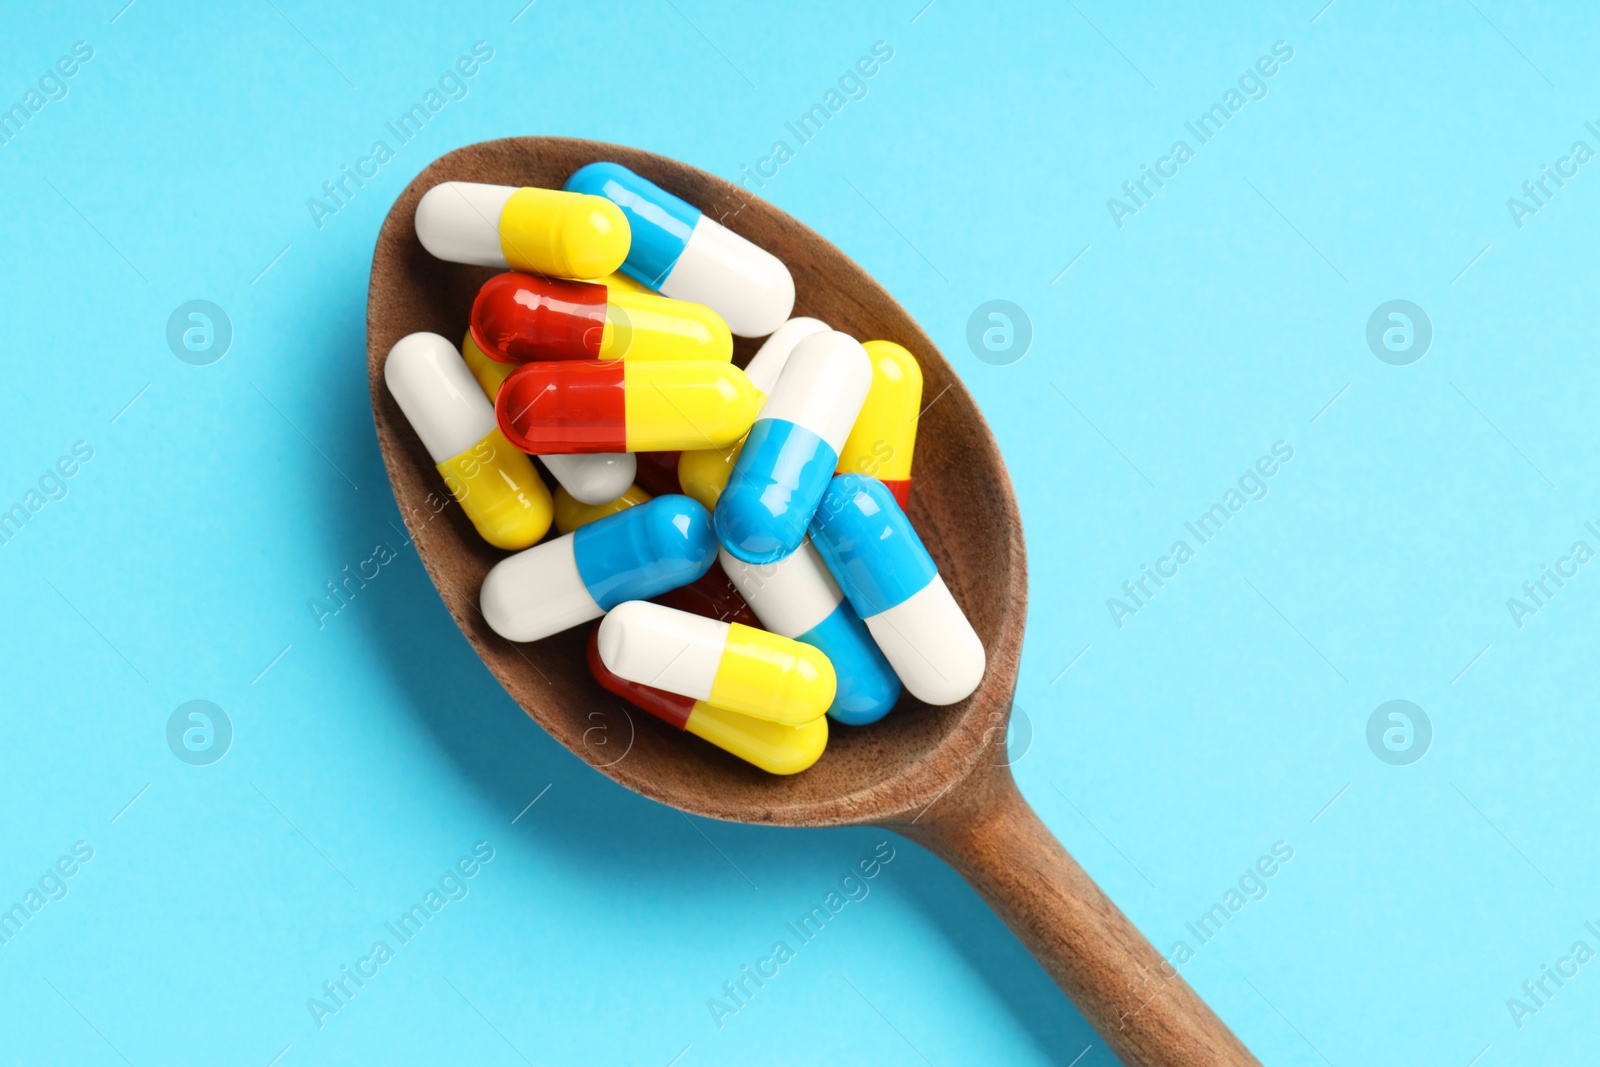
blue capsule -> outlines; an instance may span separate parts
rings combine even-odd
[[[719,542],[734,556],[748,563],[770,563],[795,553],[837,465],[838,453],[853,426],[872,382],[872,364],[864,348],[850,336],[830,329],[803,338],[790,354],[745,442],[716,507],[714,521]]]
[[[673,494],[662,496],[591,523],[571,533],[535,546],[498,562],[485,577],[480,593],[480,607],[492,630],[511,641],[534,641],[598,617],[624,601],[648,599],[692,582],[705,575],[716,555],[716,545],[707,509],[688,497]]]
[[[631,248],[621,270],[663,296],[708,305],[725,320],[732,333],[745,337],[762,337],[771,333],[790,317],[795,300],[794,281],[787,267],[773,255],[706,215],[701,210],[627,168],[613,162],[596,162],[579,169],[566,181],[566,191],[603,196],[622,209],[631,230]]]
[[[937,567],[889,489],[881,481],[859,473],[834,477],[811,523],[811,540],[847,598],[910,693],[927,704],[952,704],[970,695],[982,680],[986,667],[986,652],[980,639],[938,572]]]

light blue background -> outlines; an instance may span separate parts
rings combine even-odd
[[[10,106],[79,39],[95,56],[0,154],[7,362],[0,426],[0,508],[12,505],[79,439],[95,456],[0,552],[4,612],[0,904],[10,904],[80,839],[95,856],[0,952],[0,1060],[9,1063],[977,1063],[1108,1064],[1110,1055],[1001,925],[950,870],[912,844],[742,1012],[717,1029],[705,1004],[887,835],[754,829],[689,819],[624,792],[548,740],[481,669],[409,549],[321,630],[306,602],[383,542],[402,547],[368,408],[363,320],[371,249],[389,203],[429,160],[461,144],[515,134],[561,134],[636,144],[735,179],[879,39],[895,57],[761,192],[860,260],[925,324],[979,400],[1011,465],[1030,544],[1032,612],[1017,698],[1033,733],[1015,768],[1024,793],[1070,850],[1163,952],[1279,840],[1295,855],[1182,971],[1267,1064],[1580,1062],[1600,1035],[1600,963],[1590,963],[1519,1029],[1505,1003],[1600,920],[1593,669],[1600,569],[1588,566],[1519,630],[1505,603],[1597,521],[1594,326],[1600,163],[1591,163],[1520,229],[1505,203],[1600,120],[1594,10],[1488,0],[1392,5],[1365,0],[1130,9],[1098,0],[1003,13],[963,0],[812,4],[790,15],[663,0],[602,8],[562,1],[364,6],[273,0],[221,4],[111,1],[8,16],[0,47],[0,104]],[[480,840],[496,852],[469,887],[319,1031],[305,1003]],[[1281,39],[1295,57],[1141,212],[1115,226],[1105,202]],[[305,204],[480,39],[495,57],[349,204],[318,228]],[[1294,460],[1120,630],[1105,604],[1280,439]],[[236,334],[225,359],[203,368],[178,361],[163,339],[171,310],[198,297],[225,307]],[[221,763],[191,768],[166,748],[167,716],[191,698],[224,706],[236,735]],[[1422,305],[1436,334],[1420,363],[1392,367],[1366,347],[1367,316],[1396,297]],[[1019,363],[990,366],[966,347],[967,316],[994,297],[1025,308],[1035,339]],[[1391,767],[1367,748],[1368,715],[1397,697],[1425,708],[1435,735],[1421,762]]]

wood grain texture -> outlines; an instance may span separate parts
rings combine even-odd
[[[1007,471],[981,412],[933,343],[881,286],[835,247],[779,210],[696,168],[632,148],[559,138],[516,138],[471,145],[436,160],[399,196],[379,234],[372,267],[368,322],[369,379],[377,435],[398,504],[428,572],[461,630],[509,694],[557,741],[619,783],[664,804],[714,819],[799,826],[878,824],[905,833],[942,855],[978,888],[1126,1062],[1171,1065],[1255,1062],[1181,978],[1160,981],[1151,999],[1132,991],[1161,959],[1043,827],[1017,791],[1002,756],[1026,615],[1027,570],[1021,524]],[[382,382],[383,362],[395,341],[423,329],[460,341],[475,291],[494,271],[437,261],[419,245],[412,221],[421,193],[446,179],[559,188],[576,168],[596,160],[614,160],[637,171],[783,259],[796,279],[796,315],[814,316],[858,338],[897,341],[920,358],[925,386],[910,517],[988,651],[988,673],[973,697],[949,707],[928,707],[907,696],[888,718],[865,729],[834,726],[823,760],[800,776],[773,777],[616,701],[593,683],[584,661],[585,627],[531,645],[515,645],[492,633],[476,607],[480,581],[502,554],[481,541],[455,504],[437,508],[446,493],[427,454]],[[745,363],[759,343],[737,338],[735,361]]]

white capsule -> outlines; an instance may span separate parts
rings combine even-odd
[[[417,204],[414,220],[417,235],[424,248],[437,258],[451,262],[504,268],[508,266],[502,250],[499,228],[500,218],[507,202],[515,191],[515,187],[453,181],[439,184],[429,189]]]
[[[619,498],[634,484],[637,462],[633,453],[594,453],[541,455],[539,459],[572,497],[582,503],[594,505],[608,503]]]
[[[816,628],[837,609],[844,596],[814,547],[806,539],[795,553],[774,563],[752,564],[739,560],[724,548],[719,550],[718,562],[765,629],[784,637],[798,638]]]
[[[787,268],[777,257],[702,214],[677,261],[658,291],[664,296],[706,304],[724,318],[733,334],[746,337],[762,337],[772,332],[790,316],[796,299],[793,279]]]
[[[533,642],[601,616],[604,612],[590,593],[581,576],[574,551],[574,536],[568,534],[535,546],[500,561],[486,574],[480,590],[480,609],[491,629],[509,641]]]
[[[393,346],[383,367],[386,385],[436,464],[445,462],[472,447],[497,426],[494,411],[457,349],[449,340],[435,333],[419,332],[404,337]]]
[[[788,422],[811,431],[828,444],[836,455],[843,447],[873,381],[871,359],[858,341],[843,332],[830,330],[806,336],[796,344],[760,412],[760,421]]]
[[[805,338],[818,333],[827,332],[830,328],[820,320],[808,317],[797,317],[788,320],[776,329],[763,343],[745,369],[746,375],[754,386],[764,394],[771,392],[795,347]]]
[[[968,697],[980,683],[987,665],[985,648],[940,576],[936,574],[926,586],[895,606],[863,620],[884,655],[912,696],[930,705],[947,705]]]
[[[631,601],[614,607],[601,624],[598,639],[600,655],[606,668],[624,679],[698,700],[709,700],[728,639],[729,623],[643,601]]]

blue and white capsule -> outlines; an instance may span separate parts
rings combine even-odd
[[[816,647],[834,664],[838,688],[827,714],[842,724],[857,726],[879,721],[896,705],[902,689],[899,679],[852,606],[844,600],[843,594],[809,539],[793,555],[769,564],[750,564],[739,561],[725,550],[719,552],[719,563],[767,631]]]
[[[838,456],[865,400],[872,378],[872,361],[861,344],[844,333],[831,330],[808,335],[795,346],[748,435],[713,515],[718,541],[735,557],[747,563],[771,563],[795,553],[837,466]]]
[[[704,304],[720,314],[734,335],[763,338],[790,317],[795,299],[794,281],[787,267],[775,256],[706,216],[702,211],[618,163],[596,162],[579,169],[566,181],[566,191],[601,196],[620,207],[631,229],[631,245],[621,271],[664,296]]]
[[[986,668],[986,654],[982,642],[940,576],[933,561],[888,487],[873,477],[853,473],[834,477],[811,524],[811,540],[907,690],[916,698],[931,705],[953,704],[969,696],[980,684]]]
[[[707,572],[717,553],[708,512],[699,503],[680,495],[665,495],[583,526],[571,533],[522,551],[499,562],[485,575],[480,594],[480,608],[491,629],[509,641],[533,642],[599,617],[624,601],[650,598],[697,580]]]

